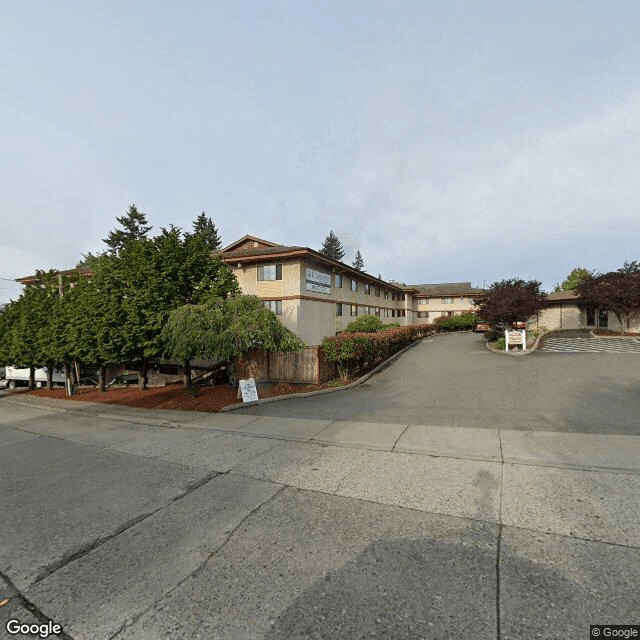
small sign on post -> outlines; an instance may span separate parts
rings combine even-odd
[[[521,346],[524,351],[526,348],[526,331],[524,330],[520,331],[516,330],[512,331],[505,330],[505,337],[506,351],[509,352],[509,346],[523,345]]]
[[[250,378],[248,379],[243,379],[239,380],[239,386],[241,391],[243,403],[252,402],[258,402],[259,399],[255,382],[254,378]]]

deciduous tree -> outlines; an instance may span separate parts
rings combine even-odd
[[[510,328],[514,322],[526,321],[547,306],[547,298],[545,293],[541,291],[541,282],[533,280],[529,281],[512,278],[492,283],[484,295],[474,298],[474,303],[477,308],[477,315],[486,321],[494,325],[503,325]]]
[[[591,275],[580,282],[576,290],[578,294],[581,306],[585,307],[590,306],[608,310],[614,313],[618,320],[622,331],[629,331],[630,319],[635,314],[640,314],[640,264],[636,261],[627,261],[621,268],[616,271],[603,274]]]
[[[295,351],[304,347],[304,343],[281,323],[273,312],[265,307],[262,301],[255,296],[235,295],[226,299],[213,295],[202,304],[187,304],[171,311],[162,332],[162,337],[167,355],[185,360],[183,384],[186,391],[191,386],[191,373],[189,361],[195,358],[207,358],[217,360],[230,360],[245,356],[250,348],[256,347],[266,351]]]
[[[593,271],[588,270],[586,267],[576,267],[571,271],[563,282],[555,286],[554,290],[555,292],[564,291],[575,290],[583,279],[594,275]]]

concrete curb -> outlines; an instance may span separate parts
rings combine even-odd
[[[303,398],[337,392],[347,389],[351,389],[361,384],[390,364],[401,355],[409,349],[426,339],[425,337],[410,344],[381,363],[372,370],[355,381],[346,385],[338,387],[309,392],[304,392],[267,398],[258,402],[244,403],[239,403],[223,407],[219,412],[228,412],[243,408],[295,398]],[[428,338],[431,338],[437,335],[447,335],[445,334],[431,334]]]
[[[537,337],[532,347],[523,351],[519,351],[507,352],[503,350],[498,350],[494,349],[489,346],[489,341],[485,342],[485,348],[490,352],[502,355],[511,356],[521,356],[532,355],[538,349],[540,341],[547,334],[541,333]]]

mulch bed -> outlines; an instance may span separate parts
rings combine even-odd
[[[237,388],[226,385],[198,388],[198,395],[194,398],[191,394],[184,391],[181,382],[161,387],[151,387],[141,392],[137,387],[119,388],[110,388],[102,393],[91,387],[82,387],[77,395],[67,396],[64,388],[40,389],[22,392],[38,396],[79,401],[100,402],[143,408],[189,410],[211,412],[219,412],[223,407],[241,402],[237,397]],[[328,383],[322,384],[267,383],[257,382],[258,396],[263,398],[315,391],[333,386]]]

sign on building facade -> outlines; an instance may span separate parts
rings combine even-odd
[[[312,269],[306,267],[306,290],[326,294],[331,294],[331,275]]]

